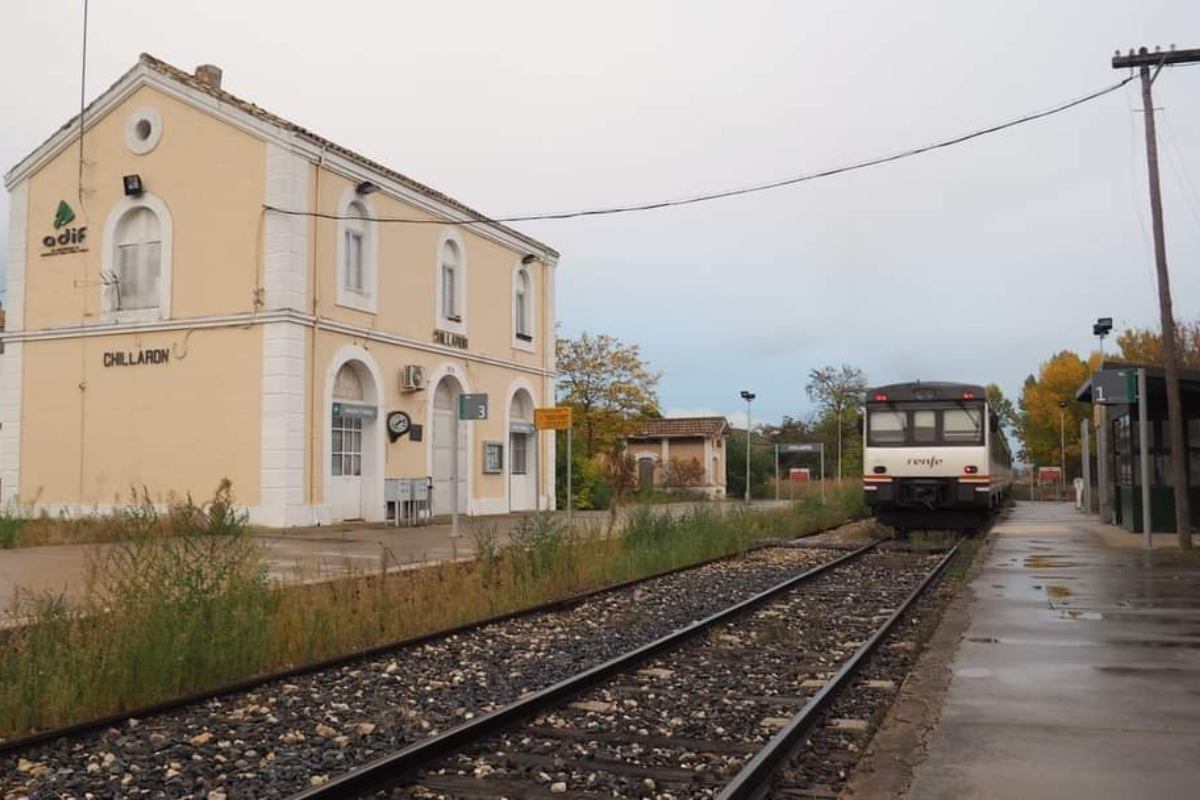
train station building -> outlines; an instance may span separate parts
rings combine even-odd
[[[10,199],[5,346],[0,374],[0,501],[23,512],[100,513],[144,487],[155,500],[207,497],[226,476],[254,523],[277,526],[383,519],[385,478],[431,478],[434,514],[449,514],[454,495],[463,514],[493,514],[553,505],[554,471],[536,465],[553,463],[553,431],[534,438],[532,410],[553,400],[556,251],[434,190],[225,91],[216,66],[187,72],[145,55],[111,87],[4,176]],[[487,394],[487,419],[459,422],[459,396]],[[452,463],[459,463],[458,492],[452,491]]]

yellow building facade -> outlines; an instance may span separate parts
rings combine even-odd
[[[120,80],[4,177],[10,195],[5,346],[0,365],[0,501],[25,512],[84,513],[104,510],[144,487],[155,500],[208,496],[225,476],[255,523],[277,526],[383,519],[385,478],[430,478],[436,514],[449,513],[456,495],[461,513],[491,514],[553,505],[553,431],[533,436],[533,408],[553,404],[556,251],[399,174],[222,90],[220,70],[205,66],[190,74],[146,55]],[[487,418],[460,423],[458,410],[462,394],[487,395]],[[450,473],[458,463],[459,488],[455,492]]]

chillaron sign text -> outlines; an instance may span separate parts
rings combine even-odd
[[[68,227],[75,219],[75,214],[69,205],[64,201],[60,201],[53,220],[53,226],[56,233],[47,235],[42,238],[41,242],[46,251],[41,254],[45,256],[82,252],[86,251],[84,244],[87,232],[87,226]]]
[[[155,348],[133,351],[111,351],[103,353],[103,367],[120,367],[159,364],[165,364],[169,362],[170,354],[169,348]]]

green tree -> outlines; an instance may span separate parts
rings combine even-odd
[[[853,438],[855,426],[851,423],[858,419],[858,410],[862,406],[867,385],[867,377],[861,369],[844,364],[840,367],[828,366],[810,371],[806,392],[809,398],[818,404],[819,415],[815,422],[818,430],[831,426],[834,434],[838,480],[843,477],[843,455],[845,434],[848,427]],[[861,441],[857,450],[861,451]]]
[[[989,405],[996,414],[1002,426],[1011,431],[1016,429],[1018,421],[1018,412],[1013,402],[1006,397],[998,384],[991,383],[986,386],[986,395]]]
[[[641,357],[638,345],[629,345],[607,335],[591,336],[585,332],[577,339],[558,339],[557,346],[558,383],[560,402],[572,406],[575,431],[585,456],[589,459],[611,449],[613,442],[625,435],[634,419],[658,413],[657,383],[661,375],[652,371]]]
[[[742,498],[745,494],[746,462],[746,430],[731,429],[730,434],[726,441],[726,494],[732,498]],[[751,437],[750,475],[751,495],[755,497],[765,497],[769,495],[768,481],[772,479],[774,474],[774,458],[772,445],[756,433],[752,432]]]

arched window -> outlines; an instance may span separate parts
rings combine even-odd
[[[367,238],[366,211],[360,202],[352,202],[348,207],[343,226],[343,254],[342,275],[343,285],[347,290],[361,294],[367,293],[366,274],[366,256],[365,247]]]
[[[452,322],[462,322],[461,286],[462,282],[462,260],[459,246],[454,240],[447,240],[442,244],[439,258],[440,266],[440,281],[441,315],[443,319]]]
[[[532,341],[530,290],[530,279],[528,271],[522,268],[517,272],[514,289],[514,327],[516,337],[524,341]]]
[[[113,308],[117,311],[160,308],[162,296],[161,288],[163,243],[160,221],[154,211],[144,206],[137,206],[126,212],[117,223],[114,239],[113,275],[112,279],[116,296]]]

